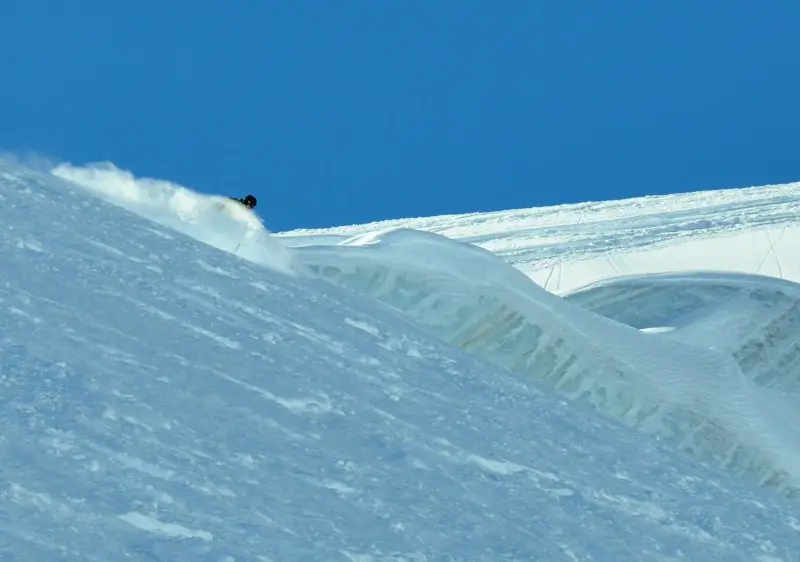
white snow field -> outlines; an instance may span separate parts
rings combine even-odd
[[[164,182],[142,182],[111,169],[61,167],[48,174],[8,162],[0,163],[0,558],[3,562],[98,561],[186,562],[514,560],[523,561],[800,561],[800,509],[797,502],[713,467],[545,388],[495,364],[519,351],[522,340],[497,336],[528,329],[537,364],[570,392],[581,386],[598,405],[664,392],[679,402],[693,393],[653,381],[654,374],[677,377],[681,368],[720,383],[719,395],[672,410],[679,423],[700,415],[719,425],[720,443],[733,431],[771,431],[771,419],[746,400],[731,411],[712,407],[734,384],[726,377],[744,376],[728,354],[624,326],[545,292],[490,253],[437,236],[403,229],[357,238],[344,245],[286,249],[265,230],[223,203]],[[779,468],[791,455],[778,449],[787,436],[775,431],[771,447],[743,447],[744,454]],[[461,332],[473,334],[457,343],[488,350],[469,354],[442,340]],[[324,281],[319,275],[360,287],[375,299]],[[753,416],[751,425],[726,418],[737,411]],[[408,304],[427,287],[418,312]]]
[[[485,248],[502,257],[547,289],[556,293],[566,293],[605,278],[623,275],[710,270],[757,274],[800,282],[800,264],[796,250],[800,236],[800,183],[647,197],[506,211],[400,220],[316,230],[300,230],[284,233],[287,244],[299,245],[337,242],[355,235],[400,227],[429,231]]]

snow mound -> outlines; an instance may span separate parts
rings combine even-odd
[[[793,393],[800,391],[800,340],[796,337],[800,330],[800,284],[767,276],[716,272],[695,272],[679,274],[655,274],[619,277],[595,283],[565,296],[568,301],[612,319],[643,330],[653,331],[655,327],[668,328],[664,333],[678,340],[696,343],[728,352],[737,360],[744,373],[759,385]]]
[[[204,195],[168,181],[149,178],[137,178],[131,172],[120,169],[110,163],[99,163],[81,167],[60,163],[51,170],[52,175],[84,188],[108,201],[157,223],[166,226],[214,247],[233,253],[245,259],[285,274],[293,275],[298,274],[291,255],[278,238],[272,236],[258,217],[243,206],[225,197]]]
[[[741,370],[732,355],[706,346],[649,334],[589,312],[546,291],[501,258],[485,250],[431,233],[404,228],[396,228],[358,235],[334,245],[295,247],[295,253],[311,271],[337,284],[376,298],[404,313],[435,336],[538,383],[548,385],[569,398],[585,402],[605,414],[648,433],[652,433],[723,468],[794,497],[800,493],[800,450],[797,430],[787,428],[779,413],[791,416],[791,404],[777,393],[756,386]]]
[[[296,560],[354,561],[499,560],[597,561],[642,560],[665,562],[708,560],[776,562],[796,560],[799,525],[796,504],[707,467],[648,438],[522,382],[509,373],[432,338],[388,306],[317,280],[278,274],[111,205],[53,176],[0,165],[0,453],[0,560],[79,562],[222,562]],[[495,263],[476,252],[474,265]],[[375,240],[360,247],[365,252],[382,244]]]
[[[707,468],[642,436],[522,383],[504,371],[433,339],[386,306],[316,280],[281,275],[98,200],[52,176],[0,165],[0,428],[0,560],[79,562],[222,562],[296,560],[356,561],[495,560],[789,561],[796,558],[799,523],[796,505]],[[489,257],[474,253],[475,262],[494,263]]]

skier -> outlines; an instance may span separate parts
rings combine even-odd
[[[256,197],[251,194],[249,194],[242,198],[229,197],[229,199],[236,201],[246,206],[247,208],[252,209],[256,207],[257,201]]]

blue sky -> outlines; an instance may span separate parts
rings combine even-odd
[[[138,175],[171,180],[204,192],[237,195],[251,192],[259,196],[259,212],[273,230],[358,223],[381,219],[503,209],[800,180],[800,67],[796,35],[800,3],[783,0],[667,0],[531,0],[277,1],[261,0],[172,2],[85,0],[7,0],[0,9],[2,64],[0,148],[34,152],[78,164],[107,160]]]

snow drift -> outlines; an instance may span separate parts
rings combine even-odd
[[[748,377],[759,385],[795,394],[800,390],[800,285],[790,281],[759,275],[697,271],[693,273],[624,276],[595,283],[564,296],[568,301],[612,319],[643,330],[656,331],[670,338],[715,348],[731,354]]]
[[[708,461],[794,497],[800,492],[800,440],[794,426],[787,429],[784,421],[776,412],[792,417],[792,406],[784,396],[756,387],[728,353],[683,341],[656,337],[581,309],[546,291],[498,257],[485,250],[430,233],[400,228],[355,236],[336,245],[300,245],[292,250],[311,270],[326,279],[378,299],[405,313],[431,334],[538,383],[545,384],[571,398],[585,402],[605,414],[660,437]]]

